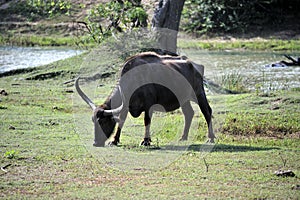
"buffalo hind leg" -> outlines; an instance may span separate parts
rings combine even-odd
[[[120,144],[120,137],[121,131],[126,119],[128,113],[127,109],[126,111],[122,111],[120,114],[119,119],[117,131],[114,137],[114,139],[111,143],[110,141],[110,145],[118,145],[119,142]]]
[[[141,145],[146,146],[150,146],[151,144],[150,128],[152,115],[154,113],[151,111],[145,111],[144,121],[145,129],[145,134],[144,139],[141,143]]]
[[[214,143],[214,139],[216,138],[213,131],[212,124],[212,110],[207,100],[205,93],[203,92],[202,94],[198,96],[198,101],[200,109],[204,116],[207,123],[208,129],[208,138],[209,138],[208,142]]]
[[[180,140],[183,141],[183,140],[187,140],[189,131],[191,125],[192,119],[194,115],[194,111],[190,103],[191,102],[188,102],[183,105],[182,106],[182,111],[184,115],[185,121],[184,128],[182,136]]]

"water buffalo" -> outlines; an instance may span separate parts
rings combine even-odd
[[[119,82],[111,94],[102,105],[96,106],[90,98],[86,96],[79,86],[79,76],[75,82],[75,86],[78,93],[85,102],[92,108],[93,112],[94,132],[95,136],[94,141],[94,146],[104,146],[106,141],[112,134],[117,122],[118,126],[114,139],[110,144],[117,145],[120,141],[120,134],[129,110],[132,117],[139,117],[143,111],[144,115],[145,135],[141,145],[149,146],[151,141],[150,130],[151,119],[153,111],[164,111],[168,112],[173,111],[181,107],[184,115],[185,123],[181,140],[187,140],[188,134],[194,113],[190,101],[196,102],[199,106],[205,118],[208,128],[208,137],[210,142],[214,142],[215,136],[213,132],[211,120],[212,118],[212,110],[208,103],[203,86],[203,77],[204,67],[189,60],[188,58],[179,56],[159,55],[152,52],[145,52],[133,56],[126,60],[121,70],[121,76]]]

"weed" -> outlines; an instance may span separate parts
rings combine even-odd
[[[296,87],[298,88],[292,88],[291,91],[300,92],[300,87]]]
[[[235,93],[243,93],[248,91],[246,86],[247,82],[246,78],[239,72],[237,71],[233,72],[231,72],[223,74],[219,79],[221,79],[217,82],[219,82],[221,86],[230,91],[232,91]]]
[[[283,156],[280,152],[279,155],[283,164],[283,168],[285,168],[286,167],[287,159],[283,157]]]
[[[18,155],[17,151],[13,150],[9,150],[11,151],[6,151],[4,155],[4,157],[9,159],[13,159],[17,158],[17,153]]]

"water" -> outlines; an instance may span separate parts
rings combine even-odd
[[[245,85],[246,85],[247,89],[254,90],[258,88],[258,87],[263,90],[271,90],[288,89],[300,87],[300,66],[295,66],[274,68],[265,66],[269,64],[278,62],[282,60],[289,61],[288,59],[284,57],[284,54],[290,55],[294,57],[300,57],[300,52],[264,52],[242,51],[206,51],[184,50],[183,54],[185,54],[194,61],[205,66],[205,70],[204,75],[208,78],[220,83],[224,77],[233,74],[242,78]]]
[[[0,46],[0,73],[6,72],[11,70],[38,66],[48,64],[52,62],[60,60],[74,56],[83,53],[79,50],[74,50],[62,48],[51,48],[29,47],[16,47]]]
[[[223,78],[231,74],[241,77],[243,79],[243,83],[248,89],[253,90],[257,89],[258,87],[262,90],[268,90],[289,89],[297,87],[300,87],[300,67],[289,67],[279,68],[265,67],[266,65],[284,60],[289,61],[282,55],[287,54],[296,57],[300,57],[300,52],[285,53],[279,52],[265,52],[243,51],[217,51],[191,50],[184,49],[181,53],[197,63],[205,65],[205,76],[221,85]],[[84,51],[74,50],[59,48],[20,47],[0,47],[0,73],[15,69],[39,66],[80,54]]]

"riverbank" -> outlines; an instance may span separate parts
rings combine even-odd
[[[211,50],[239,50],[262,51],[300,51],[300,40],[293,40],[271,39],[262,39],[264,38],[257,38],[245,39],[227,38],[229,39],[219,38],[214,38],[199,40],[201,39],[179,39],[178,43],[178,47],[183,49],[188,48],[202,49]]]
[[[58,7],[56,7],[58,13],[51,15],[47,14],[41,15],[27,9],[32,8],[28,5],[24,5],[10,1],[9,2],[3,1],[0,6],[0,29],[1,33],[0,38],[0,45],[21,46],[70,46],[78,48],[90,48],[98,45],[93,42],[84,23],[90,9],[100,3],[106,2],[106,0],[88,1],[84,2],[76,0],[70,0],[63,8],[68,10],[62,10]],[[215,50],[249,50],[272,51],[300,51],[300,41],[299,28],[297,20],[290,19],[279,26],[269,25],[252,27],[241,33],[226,33],[212,32],[196,37],[195,34],[190,35],[183,32],[179,32],[178,43],[178,47],[183,49],[188,48]],[[149,19],[151,19],[155,2],[151,0],[143,0],[143,4],[149,15]],[[37,3],[35,10],[43,5]],[[65,7],[69,2],[69,8]],[[23,8],[24,12],[20,12]]]
[[[190,134],[189,146],[179,143],[177,147],[169,141],[177,141],[177,131],[181,132],[184,123],[181,112],[176,112],[165,115],[154,115],[152,129],[153,147],[145,148],[138,145],[143,137],[143,118],[127,118],[121,138],[121,145],[116,148],[98,148],[92,147],[93,140],[91,116],[91,110],[78,97],[73,84],[75,78],[82,72],[83,62],[87,62],[87,53],[20,73],[10,74],[0,78],[0,89],[6,91],[0,94],[0,130],[1,134],[0,149],[0,162],[1,198],[19,199],[20,198],[33,199],[38,198],[79,199],[156,199],[207,198],[240,198],[244,199],[267,198],[295,198],[299,192],[299,179],[294,177],[277,177],[273,171],[290,169],[299,177],[300,112],[299,107],[300,99],[298,91],[274,91],[270,93],[251,93],[235,95],[207,95],[214,112],[214,124],[218,138],[217,142],[210,152],[203,153],[203,144],[206,139],[206,127],[202,115],[197,111],[193,121],[197,122]],[[90,94],[97,93],[97,102],[101,103],[110,93],[118,77],[111,73],[106,73],[106,81],[81,85],[86,90],[88,85],[93,84],[97,86],[89,89]],[[128,162],[128,166],[132,166],[136,161],[153,159],[157,155],[156,163],[160,168],[149,169],[150,165],[139,163],[132,170],[120,169],[121,164]],[[98,61],[99,73],[111,72],[110,54],[101,56],[102,63]],[[166,165],[161,160],[165,155],[178,155]],[[119,158],[123,151],[127,155],[126,159]]]
[[[250,39],[237,39],[233,38],[229,39],[218,38],[202,39],[190,39],[185,37],[178,39],[178,48],[183,49],[189,49],[212,50],[235,50],[276,51],[300,51],[300,40],[293,40],[271,39],[254,38]],[[10,46],[67,46],[75,48],[89,48],[97,46],[97,44],[90,42],[82,42],[81,37],[75,37],[69,36],[65,37],[57,36],[27,35],[20,35],[17,37],[10,35],[4,35],[6,34],[0,36],[0,45],[5,46],[9,45]]]
[[[22,46],[26,47],[41,46],[66,46],[70,47],[77,48],[76,41],[75,43],[75,38],[71,37],[48,36],[34,35],[20,35],[16,37],[16,35],[12,36],[13,35],[1,35],[0,38],[0,46]]]

